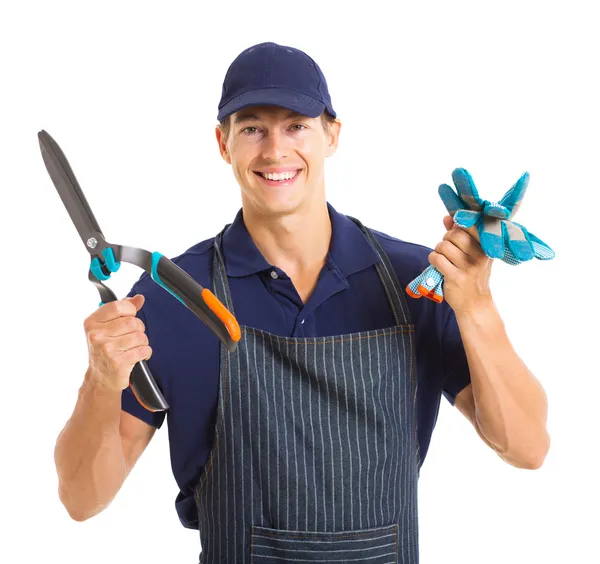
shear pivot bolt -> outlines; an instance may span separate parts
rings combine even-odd
[[[93,249],[94,248],[97,246],[97,240],[93,237],[87,240],[87,246]]]

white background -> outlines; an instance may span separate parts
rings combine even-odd
[[[222,82],[228,66],[241,50],[266,40],[303,49],[317,61],[327,77],[334,106],[343,124],[339,151],[327,164],[328,199],[339,211],[359,217],[367,225],[400,238],[434,247],[442,237],[444,208],[436,189],[459,166],[469,169],[483,197],[496,200],[528,169],[532,180],[517,219],[554,248],[556,259],[513,267],[495,262],[491,287],[514,346],[545,387],[549,400],[550,453],[540,471],[517,470],[502,461],[482,442],[468,422],[444,400],[420,481],[421,563],[477,563],[600,562],[597,534],[599,495],[597,458],[598,330],[597,236],[599,139],[598,32],[591,2],[368,2],[361,5],[336,2],[162,2],[20,2],[0,11],[0,164],[2,259],[2,407],[0,483],[0,562],[198,562],[199,535],[180,526],[173,503],[178,490],[170,468],[166,426],[158,432],[110,507],[88,522],[73,522],[58,500],[53,451],[56,438],[71,413],[88,360],[82,323],[100,301],[96,289],[86,280],[89,259],[46,172],[37,143],[37,132],[44,128],[62,145],[108,241],[176,255],[230,223],[240,204],[239,189],[229,167],[219,157],[214,132]],[[142,271],[125,263],[109,284],[122,298]]]

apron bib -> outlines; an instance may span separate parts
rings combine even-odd
[[[220,386],[214,446],[195,490],[201,546],[200,562],[204,564],[222,563],[277,564],[283,562],[366,562],[370,564],[418,564],[417,482],[420,474],[416,419],[416,381],[414,372],[413,327],[403,292],[389,259],[371,232],[357,220],[352,218],[380,255],[381,262],[375,265],[395,318],[394,327],[326,337],[293,338],[271,334],[256,328],[242,326],[242,337],[233,353],[220,346]],[[226,227],[216,238],[213,265],[213,292],[234,313],[220,242]]]

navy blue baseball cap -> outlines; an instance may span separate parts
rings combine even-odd
[[[260,105],[281,106],[309,117],[318,117],[326,109],[335,118],[336,114],[333,109],[325,77],[316,62],[301,50],[271,42],[265,42],[249,48],[240,53],[230,66],[226,74],[222,89],[222,94],[218,109],[218,121],[222,120],[233,113],[249,106]]]

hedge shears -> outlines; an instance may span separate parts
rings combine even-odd
[[[121,261],[136,265],[149,273],[153,281],[162,287],[189,309],[215,334],[230,352],[234,352],[241,337],[241,330],[234,316],[209,289],[203,287],[186,272],[161,253],[107,242],[64,154],[57,143],[46,131],[42,130],[38,134],[42,156],[49,174],[91,258],[88,278],[97,288],[101,297],[100,305],[118,300],[113,291],[103,283],[119,269]],[[135,364],[132,371],[129,385],[140,404],[150,411],[166,411],[169,407],[160,389],[156,383],[145,360]]]

